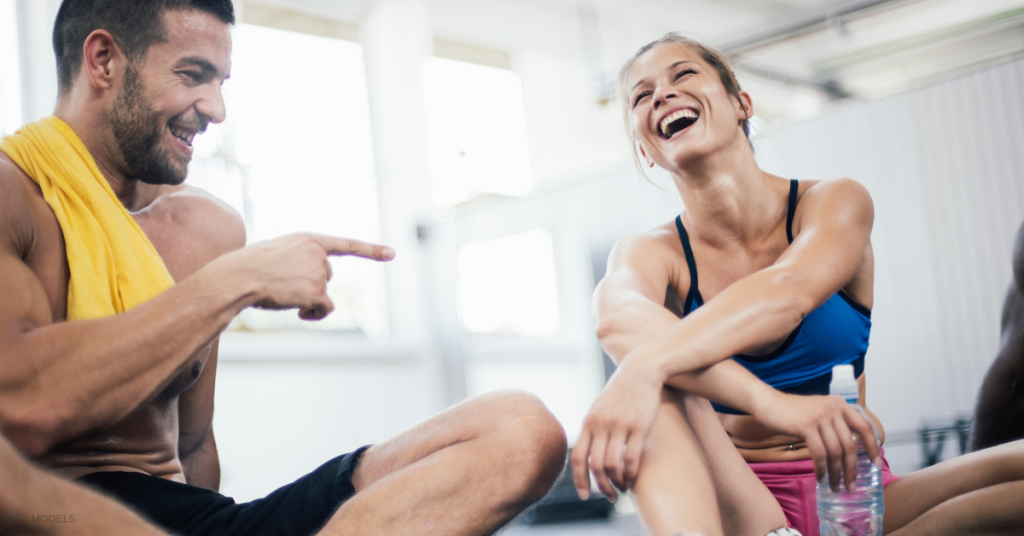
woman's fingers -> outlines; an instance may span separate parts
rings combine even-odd
[[[819,432],[825,447],[827,457],[828,479],[830,488],[834,491],[839,491],[841,470],[842,466],[842,446],[833,429],[830,422],[823,422],[819,427]]]
[[[852,431],[860,436],[865,449],[868,456],[876,466],[881,467],[882,463],[877,437],[871,422],[850,405],[846,409],[845,419]]]
[[[843,456],[842,461],[844,482],[848,491],[854,491],[858,469],[857,462],[857,445],[853,435],[842,416],[837,416],[833,423],[835,432],[841,443],[843,451]]]
[[[628,430],[624,429],[616,429],[612,433],[605,456],[605,467],[612,484],[620,489],[626,489],[624,474],[624,454]]]
[[[812,458],[817,483],[823,482],[827,473],[827,455],[825,447],[817,430],[813,430],[812,433],[803,433],[805,442]]]
[[[573,472],[574,484],[579,496],[583,500],[588,499],[590,494],[590,483],[588,461],[592,437],[588,430],[584,429],[576,443],[572,453],[571,462]]]
[[[609,438],[607,431],[603,430],[595,435],[591,445],[590,464],[590,468],[595,478],[599,490],[611,500],[616,499],[616,493],[608,477],[605,464],[605,456],[608,448]]]
[[[641,433],[635,432],[630,435],[624,454],[625,477],[626,484],[625,489],[632,489],[638,476],[640,467],[641,459],[646,438]]]

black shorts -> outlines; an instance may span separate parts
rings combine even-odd
[[[341,505],[355,493],[352,477],[360,457],[368,447],[363,447],[355,451],[335,458],[294,482],[276,490],[264,498],[237,505],[233,499],[216,492],[140,473],[126,472],[97,472],[82,477],[76,480],[102,491],[134,509],[163,529],[179,536],[310,536],[320,529]]]

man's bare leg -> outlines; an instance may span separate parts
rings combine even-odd
[[[533,503],[544,496],[561,472],[566,456],[566,438],[561,426],[537,398],[526,393],[500,392],[478,397],[457,405],[399,436],[365,451],[352,478],[357,493],[337,511],[321,532],[321,536],[366,535],[466,536],[491,534]]]
[[[776,500],[749,468],[731,442],[707,400],[666,387],[662,394],[662,402],[642,459],[640,472],[633,491],[633,497],[647,529],[653,536],[667,536],[686,531],[711,535],[760,536],[787,525],[784,515]]]
[[[168,536],[163,532],[151,525],[122,505],[87,488],[65,480],[32,465],[16,452],[4,438],[0,436],[0,524],[0,535],[7,536],[54,536],[71,535],[94,536]]]
[[[1018,441],[965,455],[901,477],[885,488],[885,514],[883,527],[886,533],[900,536],[923,535],[951,535],[974,534],[979,535],[1020,534],[1024,523],[1024,445],[1024,441]]]

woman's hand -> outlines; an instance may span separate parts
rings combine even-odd
[[[876,466],[881,467],[880,449],[871,423],[846,401],[837,396],[804,396],[785,394],[774,390],[756,405],[753,415],[759,422],[774,431],[803,438],[807,445],[813,460],[817,481],[822,482],[827,474],[832,491],[840,491],[840,473],[844,478],[848,490],[853,490],[857,472],[857,446],[854,434],[860,436],[868,456]]]
[[[624,491],[630,489],[635,482],[638,473],[644,444],[652,429],[659,405],[664,379],[654,372],[642,366],[624,361],[593,404],[584,422],[583,428],[573,450],[571,459],[576,489],[582,499],[588,498],[590,493],[589,471],[593,471],[599,490],[613,501],[617,495],[613,484]]]

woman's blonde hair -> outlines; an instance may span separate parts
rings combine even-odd
[[[619,92],[625,128],[631,147],[634,162],[642,173],[642,168],[636,148],[637,141],[635,134],[630,126],[629,117],[631,106],[628,87],[630,71],[636,60],[645,53],[652,49],[664,44],[674,43],[688,47],[698,53],[704,61],[716,70],[725,90],[739,102],[743,105],[740,95],[741,88],[732,67],[732,63],[726,55],[713,48],[675,32],[670,32],[661,38],[640,48],[631,59],[627,61],[620,72],[619,79]],[[740,125],[749,141],[749,116],[741,121]]]

